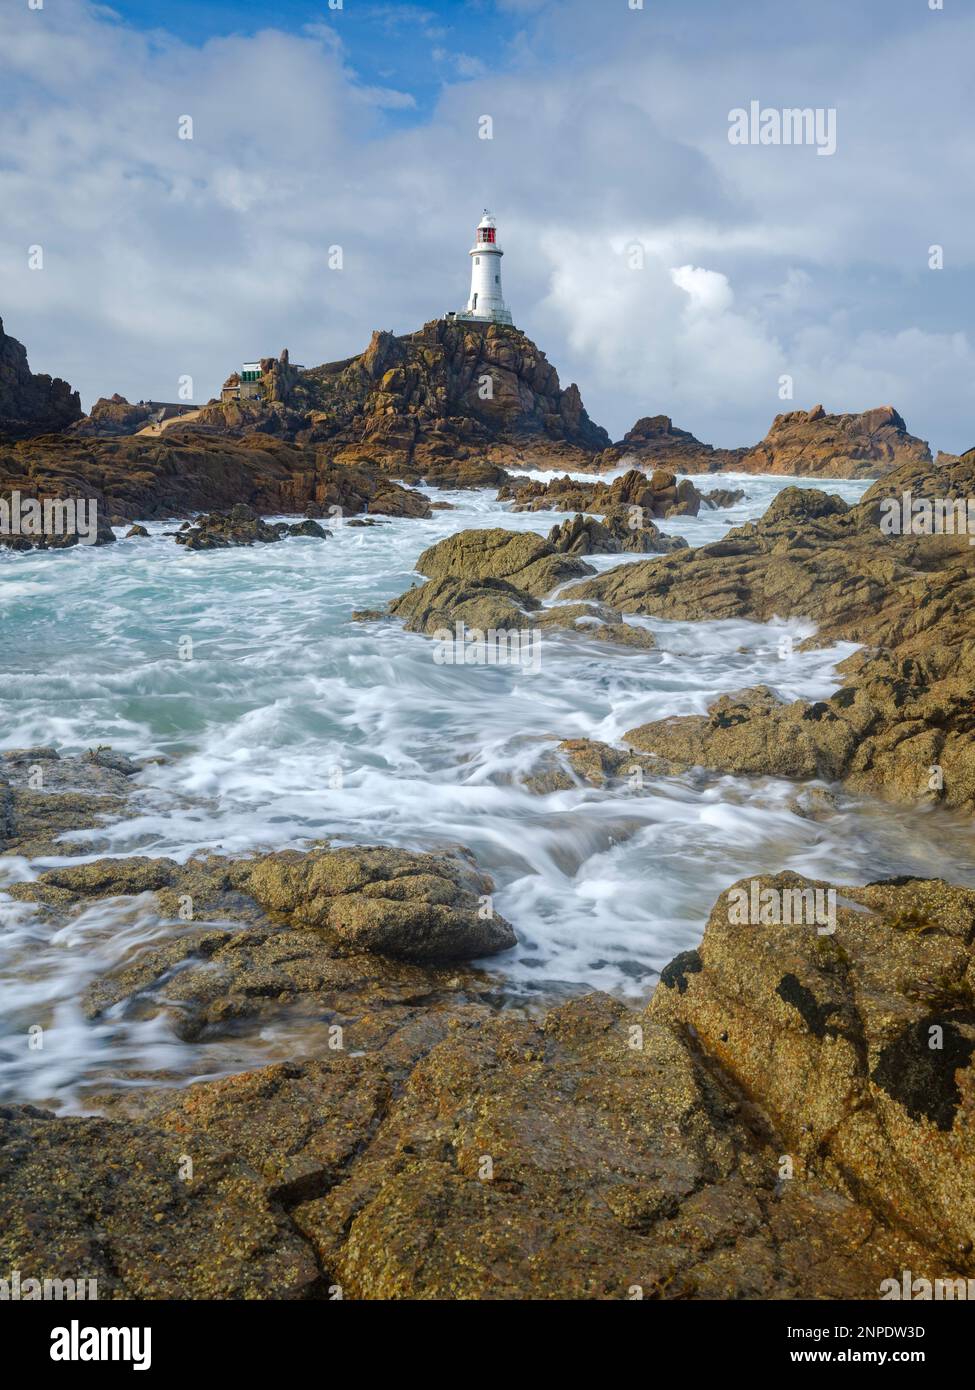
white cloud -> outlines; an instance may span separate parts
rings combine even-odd
[[[973,20],[876,39],[871,46],[790,48],[788,38],[741,53],[702,31],[684,47],[654,38],[645,14],[592,30],[592,6],[507,4],[507,9],[537,10],[540,29],[522,42],[527,71],[480,75],[477,59],[456,70],[433,116],[390,127],[385,111],[412,109],[413,95],[363,83],[334,27],[323,21],[294,36],[273,30],[215,39],[198,48],[133,31],[82,0],[65,0],[38,13],[7,5],[0,13],[0,263],[5,327],[28,344],[34,368],[67,376],[89,402],[101,393],[168,397],[186,371],[206,397],[240,359],[290,346],[295,359],[311,363],[360,351],[374,326],[404,331],[466,299],[470,229],[486,203],[500,216],[506,291],[518,322],[581,389],[591,414],[618,436],[641,414],[664,412],[712,443],[753,443],[779,409],[778,375],[794,375],[797,404],[856,410],[891,401],[914,428],[948,449],[968,448],[973,349],[965,334],[964,296],[975,280],[975,193],[959,172],[971,164],[973,142],[965,111],[966,36],[975,36]],[[804,148],[737,148],[727,144],[727,111],[755,96],[766,103],[838,105],[838,153],[827,160]],[[397,5],[386,18],[432,36],[430,11]],[[643,271],[628,270],[623,248],[638,239],[647,252]],[[927,270],[927,247],[944,244],[947,270]],[[27,271],[27,246],[44,244],[45,271]],[[477,116],[494,114],[495,140],[477,140]],[[194,140],[176,139],[180,115],[194,116]],[[327,269],[328,247],[343,246],[345,269]],[[571,46],[571,73],[558,66],[559,45]]]

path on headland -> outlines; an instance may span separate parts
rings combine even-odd
[[[139,435],[159,435],[172,424],[179,423],[188,423],[198,418],[203,407],[199,407],[180,415],[148,425],[136,432]]]

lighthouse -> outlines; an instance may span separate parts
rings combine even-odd
[[[469,252],[471,260],[471,290],[466,308],[455,316],[462,319],[512,324],[513,320],[503,298],[501,279],[501,260],[503,252],[497,241],[497,223],[486,208],[476,230],[474,243]]]

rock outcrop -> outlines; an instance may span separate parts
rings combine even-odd
[[[651,1007],[652,1017],[692,1028],[701,1048],[759,1104],[799,1166],[815,1168],[830,1184],[853,1195],[879,1217],[935,1249],[947,1267],[975,1270],[975,1188],[958,1178],[975,1165],[975,1014],[973,936],[975,893],[937,881],[893,880],[838,890],[834,923],[777,922],[775,908],[787,892],[827,894],[831,887],[789,874],[740,884],[749,899],[766,902],[762,921],[744,926],[725,892],[713,909],[700,949],[675,962]]]
[[[157,437],[140,435],[108,439],[89,439],[70,436],[46,437],[0,446],[0,496],[16,490],[29,497],[93,497],[98,503],[100,520],[122,522],[157,519],[203,511],[228,510],[240,502],[263,514],[303,513],[310,507],[327,519],[364,514],[427,517],[431,507],[424,495],[403,487],[377,468],[336,465],[322,448],[302,448],[265,434],[237,438],[223,437],[184,426]]]
[[[140,769],[124,755],[103,747],[92,748],[82,756],[61,756],[54,747],[38,746],[24,749],[11,749],[0,754],[0,854],[32,858],[81,852],[76,845],[61,838],[65,833],[80,830],[94,832],[107,821],[121,816],[130,790],[129,781]],[[98,852],[98,840],[95,836],[86,852]]]
[[[297,443],[327,446],[328,456],[339,464],[375,465],[398,478],[444,486],[498,485],[508,465],[547,467],[589,467],[594,453],[610,444],[608,434],[589,419],[575,384],[563,389],[556,371],[539,348],[519,330],[505,325],[434,320],[410,335],[375,332],[366,351],[356,357],[280,377],[262,377],[260,400],[223,401],[203,409],[198,424],[228,433],[272,432]]]
[[[691,433],[675,428],[668,416],[643,417],[622,439],[600,454],[595,464],[602,472],[628,463],[646,470],[666,468],[685,475],[723,471],[845,478],[866,478],[880,476],[909,463],[927,464],[932,460],[928,444],[908,432],[904,421],[892,406],[881,406],[858,414],[828,415],[820,404],[807,411],[800,410],[776,416],[766,437],[751,448],[715,448],[696,439]]]
[[[735,467],[747,472],[846,478],[868,478],[883,475],[907,465],[931,463],[930,450],[926,442],[909,434],[904,421],[892,406],[881,406],[858,414],[832,415],[825,412],[821,404],[808,411],[796,411],[776,416],[768,433],[761,442],[745,452]]]
[[[601,519],[578,514],[553,527],[547,540],[558,552],[576,555],[629,552],[640,553],[668,553],[687,546],[687,542],[683,537],[666,535],[647,518],[641,508],[620,507],[606,512]]]
[[[459,532],[423,552],[417,561],[416,570],[430,578],[391,602],[388,612],[402,619],[407,630],[438,637],[459,627],[473,633],[519,634],[559,628],[644,650],[654,647],[653,635],[641,627],[624,623],[620,613],[600,603],[545,604],[541,601],[567,582],[594,570],[574,553],[558,548],[564,538],[556,531],[547,541],[534,533],[491,529]]]
[[[153,414],[153,407],[145,402],[132,404],[117,392],[110,397],[97,399],[89,414],[70,426],[70,433],[81,437],[98,438],[108,438],[133,434],[148,424]]]
[[[62,379],[30,372],[26,350],[22,343],[6,334],[0,319],[0,438],[22,439],[64,430],[82,415],[79,395]]]
[[[702,495],[692,482],[686,479],[678,483],[674,473],[658,468],[648,475],[638,469],[631,469],[611,482],[581,482],[566,475],[547,481],[508,482],[499,490],[498,500],[512,502],[512,511],[576,510],[600,513],[616,512],[622,509],[636,509],[650,519],[698,515],[701,506],[714,507],[731,505],[745,496],[743,491],[722,490],[718,493]]]
[[[631,463],[647,470],[662,468],[678,473],[702,473],[739,469],[745,449],[717,449],[698,440],[692,433],[675,427],[667,415],[640,418],[622,439],[600,454],[596,465],[603,471]]]
[[[244,504],[238,504],[225,513],[212,513],[199,517],[192,523],[185,523],[175,535],[174,540],[189,550],[211,550],[258,543],[275,543],[289,536],[302,536],[325,540],[331,534],[310,517],[299,523],[269,523],[262,521],[255,511]]]
[[[843,779],[853,789],[907,802],[930,801],[968,810],[975,808],[975,718],[970,697],[975,671],[971,616],[975,600],[975,551],[966,535],[886,535],[881,529],[881,502],[912,488],[917,496],[965,498],[975,492],[975,462],[957,460],[943,467],[908,463],[873,486],[856,507],[816,489],[785,488],[759,521],[733,530],[718,543],[620,567],[563,591],[563,599],[604,601],[623,612],[683,619],[803,617],[817,621],[816,645],[842,638],[865,645],[839,668],[847,683],[826,701],[786,704],[772,690],[760,689],[723,697],[707,714],[665,719],[631,730],[625,737],[630,746],[681,767],[695,765],[750,774]]]

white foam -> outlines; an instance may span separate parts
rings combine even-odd
[[[636,724],[672,715],[701,713],[723,692],[765,682],[786,698],[823,698],[840,683],[834,667],[853,647],[778,655],[783,633],[797,645],[812,627],[800,621],[693,623],[631,618],[656,633],[658,649],[647,652],[550,632],[543,636],[541,670],[436,665],[433,642],[390,621],[353,623],[353,608],[379,608],[418,578],[412,568],[423,548],[458,529],[494,525],[546,534],[558,514],[508,512],[486,492],[431,493],[457,509],[371,528],[335,527],[334,538],[204,553],[187,552],[160,534],[173,524],[148,524],[154,539],[135,545],[16,557],[19,600],[7,615],[6,670],[0,681],[2,747],[49,743],[77,752],[104,742],[137,758],[165,755],[134,778],[136,810],[122,823],[67,837],[90,858],[109,853],[188,856],[205,848],[236,855],[321,838],[422,848],[465,843],[497,882],[496,906],[516,927],[520,944],[492,964],[515,988],[602,987],[645,998],[665,961],[698,942],[717,892],[742,875],[790,868],[849,883],[912,870],[971,882],[969,844],[950,821],[839,798],[836,811],[814,820],[796,810],[796,787],[782,781],[703,777],[647,778],[643,789],[575,787],[541,796],[524,789],[523,779],[546,768],[560,739],[586,736],[615,743]],[[299,1042],[277,1032],[232,1045],[186,1048],[166,1019],[84,1021],[76,1001],[89,980],[176,926],[160,923],[142,900],[93,906],[56,938],[37,915],[8,902],[15,926],[0,933],[0,967],[9,979],[0,1013],[0,1046],[8,1059],[7,1095],[78,1103],[84,1082],[139,1068],[195,1075],[251,1064]],[[697,484],[742,485],[748,496],[733,507],[662,523],[697,544],[763,512],[777,491],[795,479],[719,476]],[[32,1021],[50,1029],[49,1052],[26,1054],[26,1030]],[[868,484],[827,480],[827,487],[854,501]],[[6,881],[29,876],[41,866],[9,860]],[[180,660],[180,640],[193,638],[193,661]],[[599,569],[621,557],[598,557]]]

